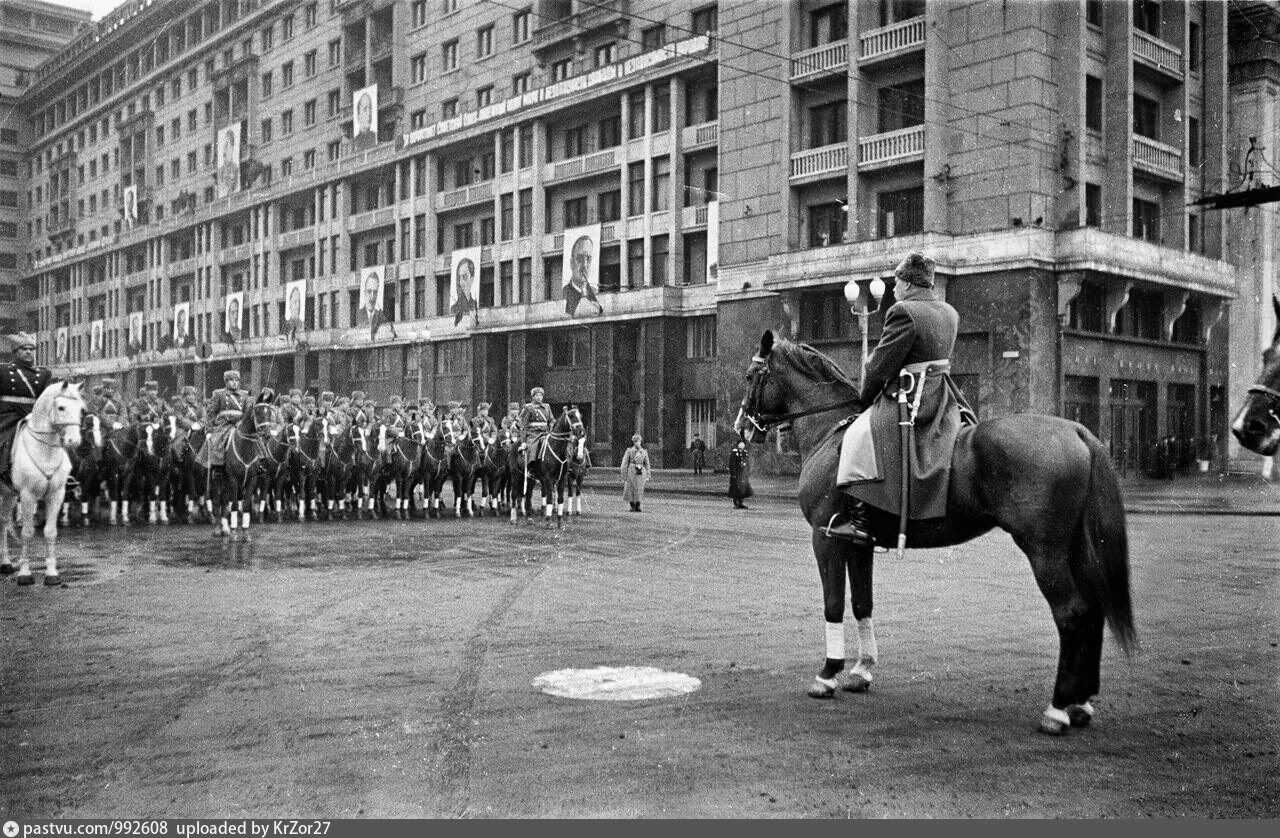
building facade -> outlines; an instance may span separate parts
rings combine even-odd
[[[33,71],[58,52],[90,22],[90,13],[36,0],[0,0],[0,334],[9,334],[19,327],[19,283],[22,265],[31,246],[25,232],[26,205],[21,200],[28,188],[25,167],[27,151],[34,139],[19,100],[31,80]]]
[[[644,433],[658,466],[682,465],[693,432],[725,449],[746,366],[764,327],[813,344],[856,370],[861,326],[845,302],[914,248],[930,253],[963,325],[952,369],[982,416],[1027,410],[1068,415],[1095,429],[1126,473],[1226,458],[1229,302],[1235,295],[1235,269],[1224,258],[1226,218],[1187,206],[1227,182],[1227,5],[1214,2],[923,2],[919,0],[709,4],[679,0],[167,0],[134,0],[41,68],[22,100],[30,123],[24,323],[41,334],[41,358],[126,379],[206,384],[234,365],[250,383],[477,401],[521,400],[533,384],[583,408],[599,463],[618,456],[634,431]],[[784,434],[774,465],[795,464]],[[579,266],[592,290],[580,302]]]

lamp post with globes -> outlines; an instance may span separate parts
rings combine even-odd
[[[851,313],[859,318],[861,337],[861,355],[859,381],[860,386],[863,382],[869,353],[868,346],[869,318],[873,309],[878,307],[886,291],[886,285],[880,277],[874,277],[867,285],[867,290],[874,305],[864,304],[860,306],[859,303],[862,298],[862,289],[856,280],[849,280],[844,287],[844,296],[849,305]]]

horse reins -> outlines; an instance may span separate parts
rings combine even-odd
[[[770,371],[768,358],[757,355],[752,358],[752,363],[761,365],[755,372],[752,388],[740,405],[740,416],[754,426],[755,430],[765,433],[772,427],[801,418],[862,404],[859,397],[853,397],[783,414],[767,416],[749,409],[749,403],[759,403],[758,393],[763,387],[763,383]]]

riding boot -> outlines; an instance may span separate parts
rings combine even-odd
[[[873,542],[869,535],[869,521],[867,508],[864,502],[841,492],[839,507],[825,526],[820,529],[826,537],[850,541],[859,546],[870,546]]]

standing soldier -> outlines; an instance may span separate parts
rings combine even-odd
[[[705,460],[706,444],[698,433],[695,433],[693,441],[691,445],[693,471],[695,475],[701,474],[705,466]]]
[[[121,401],[116,393],[117,382],[113,379],[108,378],[101,381],[102,390],[101,401],[98,414],[104,433],[108,433],[121,427],[123,413]]]
[[[549,431],[554,418],[550,406],[543,402],[545,391],[540,385],[531,389],[531,401],[525,404],[519,415],[519,424],[523,434],[522,450],[528,449],[529,445],[543,439]],[[535,450],[528,453],[528,457],[536,459],[540,456],[540,452],[535,445]]]
[[[13,361],[0,368],[0,479],[6,486],[10,486],[11,447],[19,422],[31,413],[37,399],[52,380],[51,372],[47,368],[35,366],[34,360],[37,343],[35,337],[27,333],[19,333],[9,337],[13,345]]]

